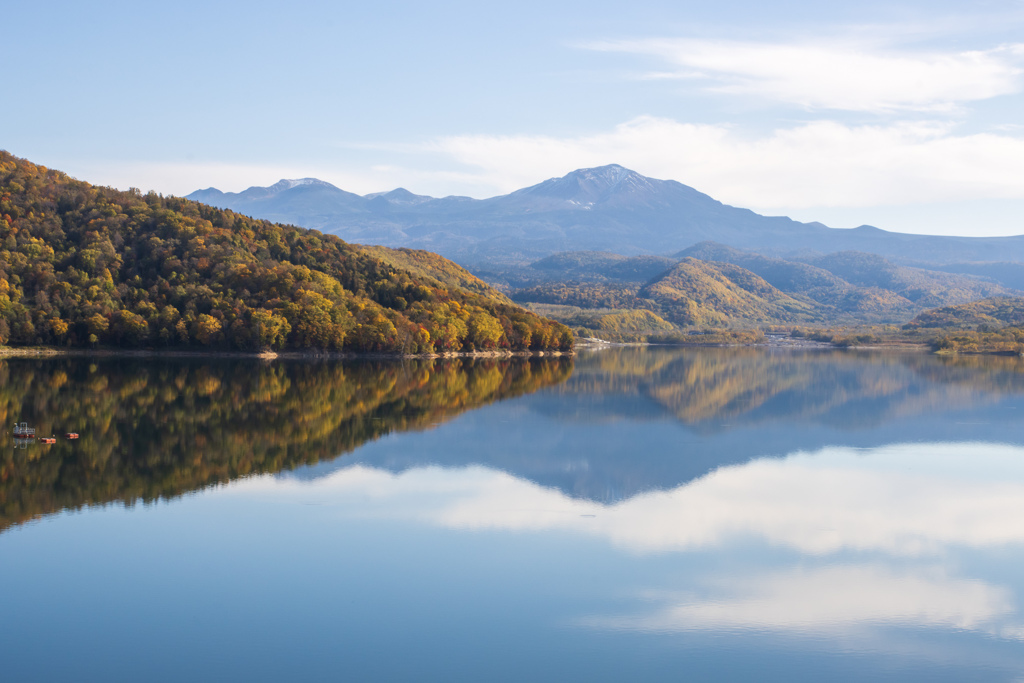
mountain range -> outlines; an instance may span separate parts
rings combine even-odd
[[[652,179],[615,164],[575,171],[505,195],[484,199],[455,196],[436,198],[411,193],[403,188],[360,196],[314,178],[281,181],[269,187],[252,187],[240,193],[226,193],[211,187],[191,193],[187,198],[260,218],[302,226],[338,235],[347,241],[431,250],[465,265],[523,265],[560,252],[587,250],[626,255],[670,255],[707,240],[772,256],[801,256],[846,251],[874,253],[904,263],[926,263],[965,273],[977,262],[1024,262],[1024,237],[958,237],[900,234],[865,225],[854,229],[833,229],[819,223],[803,223],[784,217],[771,217],[724,204],[677,181]],[[1020,268],[1008,268],[1018,277]]]
[[[547,257],[527,266],[508,266],[479,272],[483,279],[505,286],[513,300],[576,327],[588,328],[599,335],[622,333],[622,312],[647,311],[655,316],[646,321],[650,332],[660,330],[665,322],[681,327],[748,327],[769,324],[902,324],[927,309],[968,303],[988,298],[1020,296],[1022,292],[993,278],[899,264],[876,254],[850,251],[785,258],[764,255],[704,241],[669,257],[616,255],[603,252],[567,252]],[[631,314],[625,319],[633,328],[645,322]]]

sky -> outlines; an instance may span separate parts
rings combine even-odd
[[[316,177],[361,194],[403,187],[420,194],[486,197],[502,194],[581,168],[617,163],[651,177],[678,180],[729,204],[846,229],[867,223],[890,231],[966,235],[1024,234],[1024,0],[966,2],[899,0],[850,3],[721,1],[549,2],[239,2],[75,2],[6,0],[1,14],[7,63],[0,101],[0,148],[93,183],[182,195],[207,186],[233,192],[287,178]]]

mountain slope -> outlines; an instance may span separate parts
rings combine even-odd
[[[499,348],[571,349],[572,335],[568,328],[493,298],[403,270],[334,236],[250,218],[183,199],[92,186],[0,151],[0,343],[86,346],[101,344],[130,347],[163,346],[230,349],[319,349],[416,353]],[[430,267],[453,272],[461,269],[440,259]],[[295,186],[323,192],[315,182]]]
[[[674,255],[675,259],[695,259],[718,268],[717,275],[728,278],[739,272],[741,281],[731,283],[742,290],[742,282],[752,274],[804,306],[809,317],[804,320],[833,324],[864,323],[903,323],[930,306],[958,304],[996,295],[1003,296],[1018,293],[984,278],[897,265],[877,255],[848,252],[790,260],[744,251],[713,242],[702,242]],[[577,307],[583,309],[645,309],[662,313],[661,306],[646,295],[650,288],[642,290],[637,275],[647,270],[655,283],[665,277],[665,271],[654,272],[672,260],[660,257],[628,257],[596,252],[569,252],[552,255],[527,267],[507,268],[500,274],[517,286],[510,292],[513,300],[524,303]],[[758,304],[738,317],[741,321],[794,322],[792,307],[782,316]],[[707,306],[699,293],[685,294],[691,286],[699,291],[703,285],[696,280],[680,284],[674,298],[689,296],[700,306]],[[726,263],[740,268],[725,273],[718,267]],[[736,316],[723,310],[722,320]]]
[[[824,269],[800,262],[765,256],[757,253],[744,251],[713,242],[702,242],[674,255],[675,258],[692,257],[707,261],[714,261],[730,263],[741,266],[759,275],[774,286],[787,292],[811,295],[816,293],[824,298],[841,294],[850,288],[850,284]]]
[[[282,181],[269,188],[251,188],[241,193],[220,193],[211,189],[192,193],[190,198],[268,219],[291,222],[335,233],[349,240],[429,249],[461,261],[526,262],[557,251],[586,249],[611,251],[624,254],[663,253],[724,232],[748,231],[807,232],[807,226],[784,218],[765,218],[746,210],[729,207],[689,187],[673,181],[651,179],[617,165],[581,170],[506,195],[482,200],[457,197],[410,202],[389,200],[389,193],[359,197],[330,186],[302,181]]]
[[[1001,285],[974,276],[940,272],[898,265],[878,255],[858,252],[839,252],[823,256],[805,259],[806,263],[828,271],[855,286],[884,289],[895,293],[922,308],[963,303],[987,297],[1010,294],[1009,290]]]
[[[733,264],[709,262],[687,257],[660,277],[649,283],[639,291],[638,296],[655,302],[663,318],[679,325],[719,326],[734,323],[770,323],[808,321],[820,318],[813,306],[785,294],[754,273]]]
[[[1024,237],[982,238],[945,237],[891,233],[868,226],[850,230],[834,230],[818,223],[802,223],[783,217],[766,217],[745,209],[729,206],[676,181],[652,179],[614,164],[576,171],[503,196],[480,200],[464,197],[430,198],[399,190],[360,197],[316,180],[284,181],[268,188],[252,188],[240,193],[223,193],[211,188],[193,193],[189,198],[259,217],[315,228],[358,242],[426,249],[467,264],[525,264],[561,251],[604,251],[627,255],[666,255],[708,240],[738,248],[780,255],[813,252],[861,251],[906,260],[939,263],[970,261],[1024,261]]]
[[[995,297],[953,306],[943,307],[923,312],[912,320],[907,326],[913,328],[974,328],[978,326],[996,328],[1008,326],[1024,326],[1024,298],[1016,297]]]
[[[535,274],[561,280],[636,282],[645,282],[674,266],[678,259],[656,256],[638,256],[628,257],[606,252],[575,251],[577,252],[561,252],[532,263],[529,267]]]
[[[971,275],[1000,284],[1011,289],[1024,290],[1024,263],[1002,262],[968,262],[966,263],[953,263],[935,266],[935,270],[952,273]]]
[[[906,319],[916,310],[912,302],[897,294],[880,288],[857,287],[825,269],[805,263],[769,257],[750,252],[746,252],[710,242],[703,242],[679,253],[678,257],[690,256],[701,259],[731,263],[742,267],[764,278],[768,283],[796,298],[804,298],[832,309],[833,316],[849,315],[860,318]]]
[[[431,252],[401,248],[397,249],[374,245],[355,245],[364,252],[394,267],[421,277],[433,279],[445,287],[466,290],[501,304],[510,304],[511,300],[504,294],[455,263]]]

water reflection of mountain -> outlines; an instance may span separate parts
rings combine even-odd
[[[431,461],[444,465],[485,464],[580,497],[603,501],[623,499],[645,490],[677,487],[724,465],[838,445],[866,448],[901,442],[978,441],[1024,443],[1024,427],[1018,417],[1024,409],[1024,360],[1007,357],[944,358],[918,353],[867,353],[824,350],[690,349],[648,347],[611,349],[581,355],[569,381],[517,402],[519,431],[501,437],[502,448],[489,447],[480,434],[502,429],[501,424],[482,425],[480,430],[462,435],[462,449],[428,449]],[[422,463],[422,457],[388,451],[373,457],[372,463],[397,471]],[[486,411],[469,419],[488,420]]]
[[[648,347],[611,349],[570,360],[322,363],[290,363],[167,361],[13,360],[0,363],[0,421],[29,421],[43,435],[77,431],[81,440],[7,450],[0,460],[0,529],[38,515],[95,504],[157,500],[251,474],[297,469],[292,476],[315,478],[357,461],[397,471],[428,464],[451,466],[481,464],[559,489],[572,496],[603,501],[622,500],[644,490],[674,488],[722,466],[834,445],[869,448],[897,442],[978,441],[1024,443],[1024,361],[1017,358],[979,357],[954,359],[915,354],[749,349],[677,349]],[[375,442],[381,435],[423,429],[468,411],[464,419],[445,428]],[[517,401],[475,410],[501,399],[519,397]],[[352,457],[337,458],[363,445]]]
[[[267,364],[254,361],[144,361],[60,359],[0,361],[0,422],[29,421],[43,435],[80,431],[81,439],[7,450],[0,460],[0,528],[51,512],[113,502],[153,501],[256,473],[274,472],[333,459],[387,433],[427,428],[464,411],[561,382],[572,372],[569,359],[412,361],[408,362],[291,362]]]
[[[665,413],[700,431],[715,431],[785,419],[793,423],[828,425],[853,430],[875,427],[897,419],[948,407],[978,406],[997,401],[1003,396],[1024,393],[1024,361],[1016,357],[939,357],[921,353],[848,352],[819,349],[802,350],[745,348],[735,349],[674,349],[662,348],[614,348],[594,355],[581,362],[562,392],[645,397],[663,408]],[[589,409],[577,417],[596,421],[616,416],[616,408],[609,405],[608,412],[600,415]]]

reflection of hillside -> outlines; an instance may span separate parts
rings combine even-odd
[[[92,362],[76,360],[0,362],[0,422],[24,420],[38,427],[40,435],[73,430],[81,433],[80,441],[8,450],[0,460],[0,529],[42,514],[94,504],[156,500],[255,473],[274,472],[335,457],[391,431],[423,428],[483,404],[533,391],[564,380],[573,369],[569,359],[533,359],[529,361],[422,361],[403,363],[282,363]]]
[[[725,466],[839,445],[857,449],[909,442],[994,442],[1024,444],[1024,429],[1017,416],[1024,407],[1024,361],[1004,358],[948,359],[925,354],[861,353],[852,351],[746,348],[613,347],[580,354],[568,381],[523,399],[511,411],[477,412],[454,440],[441,434],[425,435],[410,449],[406,440],[378,444],[345,461],[399,472],[429,464],[455,468],[481,464],[561,491],[570,497],[609,502],[627,499],[643,491],[673,488]],[[325,474],[331,466],[305,472],[311,479]]]
[[[674,361],[674,355],[667,353],[650,352],[650,347],[612,347],[584,354],[586,371],[582,373],[574,372],[572,379],[572,393],[585,394],[634,394],[638,392],[644,379],[659,375],[665,367]]]
[[[693,423],[711,419],[727,419],[761,405],[774,396],[800,385],[805,378],[806,370],[802,368],[792,373],[783,372],[763,354],[741,353],[737,356],[728,359],[719,354],[699,354],[668,365],[646,389],[648,394],[684,422]]]
[[[881,423],[902,416],[917,415],[953,404],[963,407],[985,405],[1005,395],[1024,393],[1024,362],[1017,358],[939,358],[923,354],[830,352],[821,350],[699,349],[635,347],[610,349],[579,359],[574,377],[561,390],[568,393],[634,395],[647,396],[684,423],[711,428],[736,420],[747,423],[781,419],[806,420],[854,427]]]
[[[942,358],[929,355],[792,350],[632,347],[607,349],[571,360],[382,363],[132,362],[65,360],[0,362],[0,421],[27,421],[45,434],[80,431],[80,441],[8,450],[0,458],[0,529],[42,514],[94,504],[157,500],[255,473],[273,472],[330,460],[388,432],[425,428],[488,402],[553,387],[528,398],[514,415],[492,416],[474,440],[463,434],[456,443],[439,436],[428,449],[390,449],[385,461],[373,464],[401,470],[430,462],[454,467],[479,462],[558,488],[573,496],[616,501],[644,490],[674,486],[727,464],[838,444],[862,447],[902,441],[983,440],[1024,443],[1015,405],[1024,393],[1024,360],[995,357]]]

